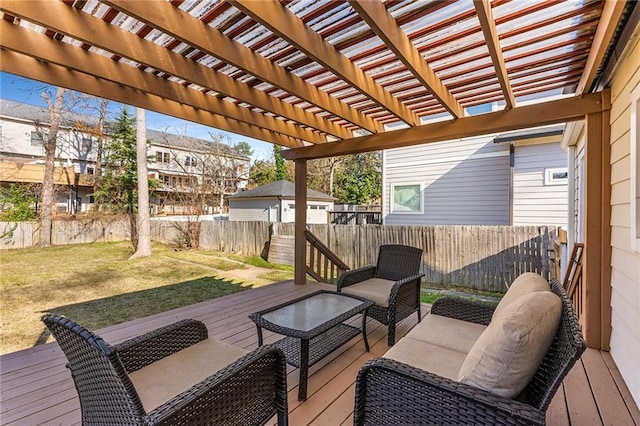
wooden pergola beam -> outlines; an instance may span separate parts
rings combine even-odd
[[[229,118],[249,124],[255,123],[256,114],[248,109],[196,90],[186,90],[183,86],[141,70],[112,60],[107,57],[93,54],[76,46],[62,42],[0,19],[0,46],[7,49],[47,62],[117,83],[145,92]],[[327,142],[323,136],[308,129],[288,125],[284,122],[265,115],[260,122],[265,129],[303,140],[319,143]]]
[[[496,72],[496,76],[498,80],[504,96],[507,108],[513,108],[515,105],[515,97],[510,83],[496,26],[489,0],[474,0],[474,4],[483,34]]]
[[[464,116],[464,109],[431,68],[394,19],[387,11],[382,2],[367,0],[349,0],[351,6],[378,36],[395,55],[432,95],[456,118]]]
[[[303,145],[299,140],[238,121],[233,120],[154,95],[132,89],[128,87],[92,76],[70,70],[60,66],[40,61],[36,59],[0,48],[0,71],[7,72],[31,79],[81,92],[168,115],[260,140],[290,147],[297,147]]]
[[[223,94],[342,139],[352,137],[352,133],[344,128],[269,95],[250,86],[195,62],[163,47],[58,1],[25,2],[18,0],[3,0],[0,4],[0,10],[68,36],[75,39],[187,81]],[[255,122],[259,126],[260,117],[256,117]]]
[[[583,119],[586,114],[595,113],[610,109],[608,90],[601,92],[519,107],[507,110],[450,120],[426,125],[347,140],[283,151],[283,157],[290,160],[305,159],[313,159],[395,148],[404,147],[487,134],[567,122]]]
[[[419,118],[371,78],[334,47],[315,32],[304,24],[304,22],[277,0],[265,0],[261,1],[245,0],[228,0],[228,2],[255,20],[311,58],[347,82],[352,86],[409,125],[416,126],[420,124]]]
[[[283,90],[373,133],[383,132],[383,126],[365,115],[355,110],[297,76],[288,72],[283,68],[256,52],[236,41],[191,15],[165,1],[155,2],[151,8],[148,3],[134,0],[105,0],[104,3],[152,27],[159,28],[165,33],[194,47],[203,52],[215,57]]]
[[[598,24],[584,68],[584,71],[576,89],[576,95],[579,95],[589,90],[594,82],[597,72],[614,35],[616,29],[626,5],[626,1],[610,0],[606,0]]]

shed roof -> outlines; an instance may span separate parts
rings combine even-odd
[[[229,196],[230,199],[257,198],[280,198],[295,199],[295,187],[294,183],[286,180],[280,180],[249,190],[245,191]],[[327,194],[307,188],[307,199],[317,201],[335,201],[336,198]]]

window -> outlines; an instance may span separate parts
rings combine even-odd
[[[197,164],[197,162],[196,158],[188,156],[186,156],[185,159],[184,165],[187,166],[196,166]]]
[[[568,172],[566,168],[559,168],[555,169],[545,169],[545,183],[544,181],[545,186],[552,185],[567,185],[568,181]]]
[[[93,146],[93,142],[91,138],[83,138],[82,141],[82,151],[86,153],[90,152],[91,151]]]
[[[96,172],[95,171],[94,167],[88,166],[86,170],[86,173],[92,175]]]
[[[31,146],[42,146],[43,144],[43,140],[38,132],[32,130],[31,135]],[[48,138],[48,132],[44,132],[43,135],[45,142]]]
[[[166,163],[170,163],[170,153],[157,151],[156,154],[156,162],[160,163],[161,162]]]
[[[630,187],[631,191],[630,198],[631,222],[631,248],[640,253],[640,86],[631,93],[631,143],[630,172],[631,178]]]
[[[392,200],[391,213],[409,214],[423,213],[423,192],[420,184],[404,184],[400,185],[392,185]]]

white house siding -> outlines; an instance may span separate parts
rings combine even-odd
[[[568,206],[567,179],[560,185],[545,181],[546,170],[553,169],[560,169],[567,170],[567,154],[562,150],[559,141],[554,143],[520,146],[516,144],[514,160],[513,203],[513,225],[535,225],[542,224],[558,226],[566,226]]]
[[[612,80],[611,141],[611,187],[612,275],[611,279],[612,289],[612,321],[611,354],[636,402],[640,404],[640,253],[632,248],[630,235],[631,231],[630,214],[631,205],[630,170],[631,166],[630,143],[631,92],[640,86],[640,46],[637,29],[636,36],[629,44]]]
[[[269,208],[274,207],[272,215],[279,210],[279,200],[275,198],[270,199],[229,199],[229,221],[269,221]],[[272,219],[271,221],[277,221]]]
[[[383,192],[383,208],[384,224],[457,224],[504,225],[509,223],[509,160],[508,145],[493,143],[494,135],[475,138],[442,142],[384,151],[383,158],[384,175]],[[391,212],[392,189],[395,184],[422,184],[423,200],[423,214],[400,214]]]

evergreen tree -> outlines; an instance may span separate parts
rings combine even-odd
[[[287,172],[284,159],[283,159],[281,154],[282,146],[274,144],[273,146],[273,150],[275,166],[275,175],[276,181],[283,180],[287,180]]]
[[[124,106],[119,112],[111,130],[111,140],[108,146],[108,154],[103,176],[100,180],[99,187],[96,193],[96,202],[100,204],[102,209],[114,213],[125,213],[129,218],[131,229],[131,240],[135,250],[137,246],[137,226],[136,222],[137,202],[137,176],[136,153],[136,135],[134,125],[135,119]]]

